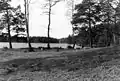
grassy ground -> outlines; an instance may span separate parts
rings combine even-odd
[[[84,81],[86,78],[86,81],[95,81],[93,80],[90,79],[95,79],[97,80],[96,81],[101,81],[97,79],[101,77],[104,78],[105,73],[110,69],[115,67],[112,66],[119,66],[120,62],[119,63],[120,57],[120,46],[114,46],[116,47],[100,48],[95,49],[77,50],[65,50],[57,52],[55,51],[48,51],[30,52],[32,53],[21,51],[23,50],[1,50],[0,53],[1,60],[0,65],[0,76],[6,80],[12,81],[18,79],[24,81],[23,79],[27,79],[27,81],[39,80],[40,81]],[[98,73],[102,74],[101,76],[97,76],[99,75],[97,74],[94,73]],[[111,80],[102,80],[103,81],[109,81]],[[103,72],[105,70],[106,72]],[[120,67],[116,67],[118,68]],[[118,70],[117,72],[119,72]]]

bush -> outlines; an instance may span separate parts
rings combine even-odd
[[[73,49],[73,47],[69,45],[69,46],[66,47],[69,49]]]
[[[3,49],[8,49],[8,47],[3,47]]]

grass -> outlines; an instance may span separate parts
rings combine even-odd
[[[55,72],[57,72],[60,74],[61,74],[58,78],[58,74],[56,74],[57,79],[60,79],[60,77],[65,76],[66,77],[68,73],[70,78],[71,75],[75,73],[74,77],[75,76],[78,76],[76,75],[77,73],[75,72],[80,72],[80,74],[88,73],[89,73],[96,68],[97,68],[104,65],[109,65],[113,63],[114,65],[118,65],[117,64],[120,59],[120,46],[117,46],[115,47],[101,48],[101,49],[86,51],[69,52],[60,52],[60,54],[55,56],[34,58],[22,58],[10,60],[5,62],[1,62],[0,64],[1,68],[7,69],[8,71],[5,76],[15,74],[13,73],[23,72],[23,73],[27,71],[27,72],[31,72],[33,73],[38,72],[42,72],[38,74],[44,75],[44,79],[47,77],[49,77],[46,75],[55,76]],[[54,81],[56,79],[52,80]],[[78,75],[80,76],[82,75]],[[60,80],[56,80],[58,81]]]
[[[25,59],[25,58],[23,59],[19,58],[21,59],[16,59],[12,60],[2,63],[1,62],[2,66],[4,66],[15,67],[19,69],[17,70],[22,70],[20,69],[24,70],[29,69],[27,70],[32,69],[35,67],[39,67],[39,68],[44,70],[44,69],[48,70],[47,69],[49,70],[55,68],[66,69],[64,70],[69,69],[67,70],[72,69],[78,69],[81,67],[82,68],[94,68],[103,63],[111,60],[114,58],[115,59],[119,58],[117,54],[117,52],[119,52],[120,50],[118,50],[115,48],[105,48],[103,49],[102,49],[94,51],[84,52],[86,51],[82,52],[77,52],[74,54],[64,54],[66,55],[62,54],[61,56],[57,56],[42,58],[29,58]],[[78,66],[79,68],[77,68]]]

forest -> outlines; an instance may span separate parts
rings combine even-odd
[[[86,45],[91,47],[98,46],[96,47],[102,46],[104,47],[112,45],[119,45],[120,29],[120,4],[119,0],[83,0],[82,3],[75,5],[74,11],[73,12],[72,19],[71,23],[73,24],[73,28],[74,36],[70,36],[67,38],[72,39],[73,39],[73,42],[79,44],[83,46],[87,46]]]
[[[48,38],[47,37],[33,36],[31,37],[30,38],[30,42],[33,43],[47,43],[48,42]],[[19,37],[16,35],[12,36],[11,37],[11,42],[16,42],[23,43],[27,43],[27,37],[23,36],[19,36]],[[2,33],[2,35],[0,35],[0,42],[9,42],[8,38],[8,34],[6,33]],[[50,37],[50,41],[49,39],[50,43],[59,43],[59,39],[53,38]]]

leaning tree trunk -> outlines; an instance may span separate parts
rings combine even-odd
[[[12,49],[11,37],[10,30],[10,22],[9,15],[9,11],[7,9],[7,17],[8,29],[8,36],[9,44],[9,48]]]

